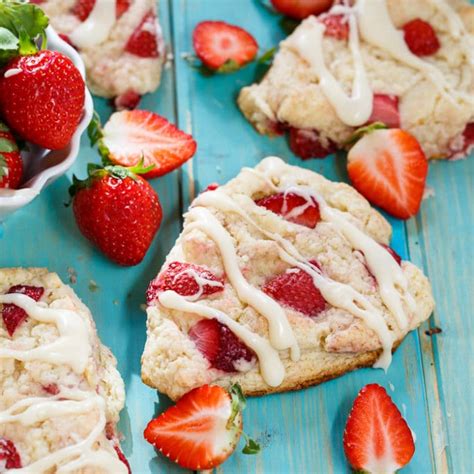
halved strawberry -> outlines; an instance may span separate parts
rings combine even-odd
[[[401,219],[407,219],[418,212],[422,199],[428,168],[427,160],[417,140],[407,132],[400,129],[377,129],[362,137],[351,149],[348,154],[348,173],[354,187],[373,204],[377,205],[392,215]]]
[[[4,438],[0,438],[0,466],[4,465],[5,469],[21,469],[22,465],[20,456],[13,442],[9,440]]]
[[[207,296],[224,290],[224,280],[215,276],[211,271],[202,266],[182,262],[174,261],[169,264],[165,270],[154,280],[150,284],[147,290],[147,300],[148,304],[155,300],[159,293],[169,290],[174,291],[182,296],[193,296],[199,294],[199,296]]]
[[[263,287],[263,291],[282,304],[302,313],[307,316],[312,317],[318,316],[326,307],[326,302],[318,288],[314,286],[313,278],[308,273],[301,269],[295,268],[287,271],[275,277],[266,283]],[[318,266],[315,261],[311,261],[312,264]]]
[[[369,384],[362,389],[355,400],[347,421],[343,441],[345,454],[350,464],[355,470],[373,473],[392,473],[406,465],[411,459],[415,450],[413,436],[408,425],[384,388],[376,384]]]
[[[82,21],[86,20],[90,14],[95,4],[96,0],[77,0],[73,7],[72,6],[71,13],[73,14]],[[116,0],[116,18],[120,18],[128,9],[130,5],[130,0]]]
[[[9,336],[13,336],[16,329],[27,317],[27,313],[21,308],[13,304],[3,304],[2,317]],[[23,294],[31,298],[35,301],[38,301],[44,294],[44,287],[17,285],[10,288],[7,293],[10,294]]]
[[[146,58],[154,58],[159,56],[159,42],[156,16],[153,11],[149,11],[142,20],[130,37],[125,47],[126,51],[139,57]]]
[[[275,9],[279,12],[290,17],[300,20],[312,15],[317,15],[329,9],[333,5],[333,0],[270,0]]]
[[[224,72],[229,72],[236,69],[253,60],[257,54],[258,48],[258,44],[252,35],[240,27],[226,23],[222,21],[203,21],[196,26],[193,33],[193,45],[197,56],[202,61],[204,65],[213,70]]]
[[[292,151],[299,157],[303,159],[318,158],[323,158],[337,151],[337,148],[331,140],[327,139],[323,140],[316,130],[294,128],[290,127],[289,144]]]
[[[373,106],[372,113],[367,123],[382,122],[389,128],[400,128],[399,100],[397,96],[384,94],[374,94],[373,101]]]
[[[213,368],[227,372],[236,372],[239,368],[238,364],[244,362],[252,363],[255,359],[255,353],[245,345],[228,327],[214,319],[202,319],[189,330],[189,337],[193,340],[200,351],[208,360]]]
[[[319,204],[312,198],[310,203],[303,197],[297,194],[290,192],[286,193],[279,193],[257,200],[256,204],[269,210],[281,216],[285,219],[291,222],[311,228],[313,229],[320,220]]]
[[[193,156],[196,150],[196,143],[192,136],[180,130],[163,117],[152,112],[140,110],[114,112],[103,129],[101,142],[107,150],[107,156],[113,163],[128,167],[137,165],[143,159],[144,168],[154,165],[153,169],[145,174],[144,178],[152,178],[163,175],[177,168]]]
[[[324,34],[331,37],[341,40],[347,40],[349,36],[349,24],[346,17],[344,15],[324,14],[317,19],[325,25],[325,29]]]
[[[225,461],[234,451],[242,433],[242,416],[241,412],[245,405],[240,389],[234,386],[231,390],[231,395],[223,387],[212,385],[205,385],[192,390],[179,399],[175,406],[171,407],[150,422],[144,432],[144,438],[164,455],[184,468],[195,470],[201,470],[212,469]]]
[[[405,42],[412,53],[418,56],[423,56],[435,54],[440,48],[440,42],[432,26],[427,22],[418,18],[407,23],[403,26]]]

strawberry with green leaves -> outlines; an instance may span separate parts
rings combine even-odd
[[[202,470],[211,469],[223,463],[234,451],[242,434],[242,412],[246,403],[239,385],[234,385],[229,392],[220,386],[212,385],[205,385],[192,390],[179,399],[175,406],[171,407],[150,422],[146,428],[144,434],[145,439],[164,455],[184,468],[194,470]],[[255,454],[259,452],[260,448],[256,442],[247,437],[247,443],[243,450],[243,454]]]
[[[144,168],[140,165],[132,168],[126,168],[118,166],[100,166],[91,164],[88,168],[88,177],[84,180],[79,180],[74,176],[72,185],[70,189],[74,215],[78,226],[83,235],[92,242],[111,260],[123,266],[131,266],[140,263],[143,259],[161,223],[162,217],[162,210],[158,196],[149,183],[137,174],[149,172],[151,168]]]
[[[0,121],[0,188],[7,188],[14,189],[18,188],[22,178],[23,172],[23,164],[18,146],[8,127]]]

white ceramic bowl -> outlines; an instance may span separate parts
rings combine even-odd
[[[86,87],[84,111],[81,121],[68,146],[60,150],[48,150],[29,144],[29,151],[21,153],[24,161],[25,181],[21,188],[17,190],[0,190],[0,220],[22,207],[30,203],[43,189],[65,173],[75,161],[78,155],[81,136],[91,120],[93,112],[93,103],[91,95]],[[85,65],[76,50],[60,38],[52,28],[47,27],[48,49],[61,52],[70,58],[85,79]]]

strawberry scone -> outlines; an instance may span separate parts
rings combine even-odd
[[[109,349],[100,343],[91,314],[70,288],[62,283],[56,274],[40,268],[0,269],[0,311],[2,318],[0,325],[0,471],[38,473],[55,472],[128,474],[129,470],[127,461],[120,449],[116,424],[124,404],[124,384],[116,368],[116,362]]]
[[[165,57],[165,49],[162,33],[157,19],[156,0],[39,0],[35,2],[47,13],[53,27],[69,42],[78,49],[86,65],[88,85],[93,93],[107,98],[118,97],[119,104],[134,106],[132,102],[138,102],[140,95],[156,90],[160,82],[161,70]]]
[[[431,314],[434,305],[430,284],[421,271],[409,262],[403,261],[389,246],[391,226],[359,193],[346,184],[332,182],[311,171],[287,165],[277,157],[265,158],[255,169],[244,168],[237,177],[224,186],[204,192],[196,198],[185,217],[184,230],[157,277],[148,288],[148,336],[142,360],[142,379],[148,384],[175,399],[194,387],[209,383],[227,385],[238,382],[246,395],[257,395],[303,388],[341,375],[348,371],[365,366],[388,368],[394,350],[409,331],[414,329]]]
[[[328,12],[305,19],[288,38],[282,41],[271,68],[261,82],[242,89],[237,102],[246,117],[260,133],[272,135],[289,131],[291,149],[302,158],[322,157],[344,147],[356,129],[372,122],[382,122],[391,127],[403,128],[416,137],[428,158],[456,158],[466,155],[474,143],[474,7],[465,0],[357,0],[353,2],[338,2]]]

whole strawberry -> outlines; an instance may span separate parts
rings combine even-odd
[[[15,189],[19,187],[23,172],[23,164],[18,147],[14,138],[7,126],[0,122],[0,188],[6,188]]]
[[[158,196],[149,183],[135,173],[147,172],[147,169],[140,169],[140,165],[134,168],[126,168],[118,166],[107,166],[89,165],[87,180],[81,181],[74,177],[70,191],[73,201],[73,210],[78,227],[84,236],[95,244],[105,255],[118,264],[126,266],[136,265],[142,261],[161,223],[162,217],[162,211]]]
[[[70,141],[82,116],[85,97],[85,86],[84,81],[79,71],[68,57],[58,52],[43,50],[34,54],[18,57],[10,61],[0,74],[0,111],[8,125],[24,139],[42,147],[50,149],[60,149],[65,147]]]

